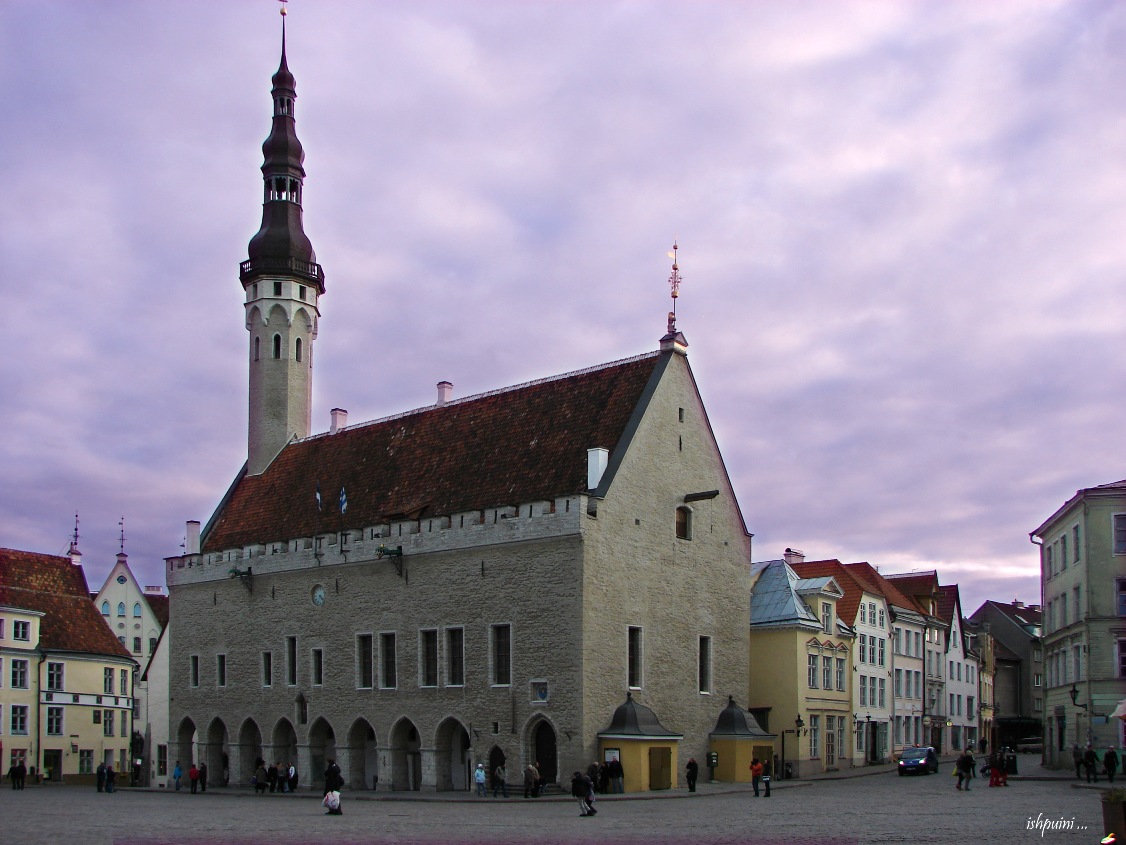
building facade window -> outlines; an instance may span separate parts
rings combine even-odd
[[[511,624],[496,624],[491,626],[491,644],[492,686],[510,686],[512,677]]]
[[[108,737],[114,737],[114,711],[110,710],[105,710],[103,713],[103,736]]]
[[[1119,617],[1126,617],[1126,579],[1117,579],[1116,584],[1116,615]]]
[[[10,686],[14,689],[27,689],[29,685],[28,659],[11,659],[11,681]]]
[[[60,706],[49,706],[47,709],[47,734],[50,736],[62,736],[64,731],[63,718],[64,708]]]
[[[15,641],[30,642],[30,623],[24,620],[15,620],[13,623],[13,638]]]
[[[438,683],[438,631],[431,629],[420,631],[419,653],[419,664],[420,668],[419,683],[420,687],[436,687]]]
[[[262,651],[261,656],[262,682],[262,687],[272,687],[272,652],[268,651]]]
[[[836,668],[835,686],[838,691],[845,691],[845,666],[846,662],[844,658],[835,658]],[[841,747],[843,750],[843,745]]]
[[[47,689],[52,692],[64,690],[65,673],[65,664],[58,662],[48,662],[47,667]]]
[[[446,642],[446,675],[445,682],[447,686],[463,686],[465,682],[464,657],[464,629],[460,627],[446,628],[445,636]]]
[[[824,601],[821,605],[821,613],[823,632],[827,634],[832,634],[832,605]]]
[[[638,689],[642,687],[643,681],[642,671],[643,651],[643,632],[641,627],[629,626],[627,633],[627,685],[631,688]]]
[[[712,692],[712,669],[711,662],[712,658],[711,637],[705,636],[700,636],[698,642],[698,692],[706,694]]]
[[[886,655],[885,654],[885,639],[881,637],[878,640],[878,666],[885,666]]]
[[[199,659],[198,655],[190,655],[190,666],[189,668],[190,676],[189,680],[190,686],[194,688],[199,686]],[[110,682],[112,685],[112,677]]]
[[[691,509],[685,506],[681,506],[676,509],[675,516],[675,529],[676,537],[680,539],[692,540],[692,514]]]
[[[79,751],[79,774],[94,774],[93,755],[93,749],[83,749]]]
[[[859,645],[858,652],[859,662],[863,664],[867,662],[867,651],[868,635],[861,633],[859,636]]]
[[[833,658],[826,656],[822,656],[822,689],[833,689],[832,680]]]
[[[218,654],[216,661],[216,670],[217,686],[221,687],[225,687],[227,682],[226,673],[226,654]]]
[[[101,611],[102,615],[106,616],[110,616],[110,605],[108,601],[103,601],[101,607]]]
[[[119,602],[117,606],[117,617],[125,617],[126,614],[124,602]]]
[[[141,604],[138,602],[133,605],[133,618],[142,618],[142,611]]]
[[[323,686],[324,678],[324,660],[323,649],[317,648],[311,650],[311,662],[312,686]]]
[[[286,684],[289,686],[297,686],[297,637],[286,637]]]
[[[24,736],[28,735],[28,707],[25,705],[11,705],[10,710],[10,734],[18,736]]]
[[[1113,516],[1113,553],[1117,555],[1120,554],[1126,554],[1126,514],[1117,514]]]
[[[820,744],[821,740],[820,731],[820,715],[811,715],[809,732],[810,742],[810,754],[811,758],[819,758],[821,753]]]
[[[133,653],[140,653],[142,649],[142,638],[138,636],[133,638]]]
[[[157,776],[167,776],[168,772],[168,745],[162,744],[157,746]]]
[[[818,688],[818,656],[811,654],[807,656],[807,681],[809,688],[814,689]]]
[[[369,634],[359,634],[356,639],[356,684],[358,689],[372,689],[374,685],[374,663],[373,636]]]
[[[397,653],[396,634],[388,632],[380,634],[380,688],[385,689],[395,689],[397,685]]]

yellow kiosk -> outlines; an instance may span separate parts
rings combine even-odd
[[[684,736],[664,729],[652,709],[633,701],[631,693],[627,693],[627,700],[615,710],[609,727],[598,734],[600,754],[604,763],[616,759],[622,764],[624,792],[637,792],[672,788],[676,782],[678,743]]]
[[[728,705],[721,713],[714,729],[709,736],[711,751],[717,755],[716,765],[712,775],[716,780],[728,782],[751,782],[751,760],[757,757],[764,765],[768,773],[773,773],[774,743],[778,735],[765,732],[751,713],[737,706],[730,695]]]

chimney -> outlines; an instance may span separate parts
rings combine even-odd
[[[787,547],[784,553],[783,558],[786,564],[791,565],[804,562],[805,558],[804,552],[800,550]]]
[[[607,467],[608,459],[608,450],[604,448],[589,448],[588,453],[587,478],[587,489],[593,491],[597,488]]]
[[[436,405],[440,407],[448,403],[451,398],[453,386],[451,382],[443,380],[437,383],[437,400]]]
[[[347,426],[348,416],[347,410],[337,408],[333,408],[330,413],[331,417],[330,434],[335,434]]]
[[[1012,600],[1012,606],[1019,609],[1025,607],[1024,603],[1018,600]]]
[[[76,541],[72,541],[67,554],[72,564],[76,566],[81,566],[82,560],[82,554],[78,549]]]
[[[200,554],[200,521],[192,520],[186,522],[186,537],[185,554],[190,555]]]

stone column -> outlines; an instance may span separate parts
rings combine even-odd
[[[308,744],[297,743],[298,757],[297,765],[298,773],[298,791],[305,791],[314,790],[317,779],[323,779],[323,772],[314,772],[312,762],[312,747]]]
[[[390,791],[394,788],[393,761],[393,749],[382,747],[378,749],[378,762],[380,777],[377,790]]]
[[[229,744],[229,761],[228,768],[229,784],[238,787],[248,785],[252,772],[242,772],[242,746],[238,744]],[[209,784],[221,785],[223,772],[211,772],[209,766]]]
[[[438,787],[437,758],[438,754],[437,749],[431,748],[420,748],[419,751],[421,762],[421,770],[420,791],[427,792],[436,792]]]

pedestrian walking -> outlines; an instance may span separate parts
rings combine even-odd
[[[1115,774],[1120,766],[1120,760],[1116,751],[1113,747],[1109,747],[1103,757],[1103,764],[1109,783],[1113,784]]]
[[[177,760],[173,769],[172,776],[175,786],[175,790],[178,791],[181,789],[181,781],[183,774],[180,762]]]
[[[753,797],[759,797],[760,784],[763,773],[763,765],[758,758],[753,758],[750,767],[752,778]]]
[[[115,792],[116,774],[112,764],[107,764],[105,774],[106,778],[105,789],[106,794]]]
[[[27,767],[21,758],[16,767],[17,789],[22,790],[25,788],[25,781],[27,774]],[[34,768],[33,766],[32,771],[34,777]]]
[[[296,791],[298,780],[298,774],[295,766],[291,762],[288,767],[288,781],[289,791],[292,793]]]
[[[689,792],[695,792],[698,775],[698,771],[699,767],[694,758],[690,758],[686,766],[686,781],[688,786]]]
[[[18,770],[18,763],[12,763],[8,771],[7,776],[10,782],[12,791],[20,788]]]
[[[956,761],[957,784],[955,789],[960,790],[970,791],[970,784],[972,777],[975,762],[969,750],[965,749]]]
[[[1087,783],[1098,783],[1097,761],[1097,756],[1092,745],[1088,745],[1084,753],[1083,761]]]
[[[197,794],[199,777],[199,771],[194,761],[190,766],[188,774],[191,794]]]
[[[96,770],[96,791],[100,793],[104,791],[105,781],[105,765],[103,761],[98,766]]]
[[[523,774],[524,798],[534,797],[538,797],[538,770],[534,763],[529,763],[525,768]]]
[[[498,790],[502,791],[505,798],[509,797],[506,779],[507,776],[505,764],[503,762],[497,766],[493,773],[493,796],[497,798]]]
[[[594,816],[597,812],[593,806],[594,801],[593,784],[588,776],[579,771],[574,771],[571,786],[572,795],[579,803],[581,817]]]
[[[478,763],[473,775],[476,786],[476,792],[478,797],[487,797],[486,782],[486,774],[484,768],[483,763]]]
[[[201,762],[198,767],[199,781],[199,785],[201,793],[205,793],[207,788],[208,770],[205,762]]]
[[[268,785],[267,776],[267,771],[263,760],[259,760],[252,781],[256,794],[264,794]]]

